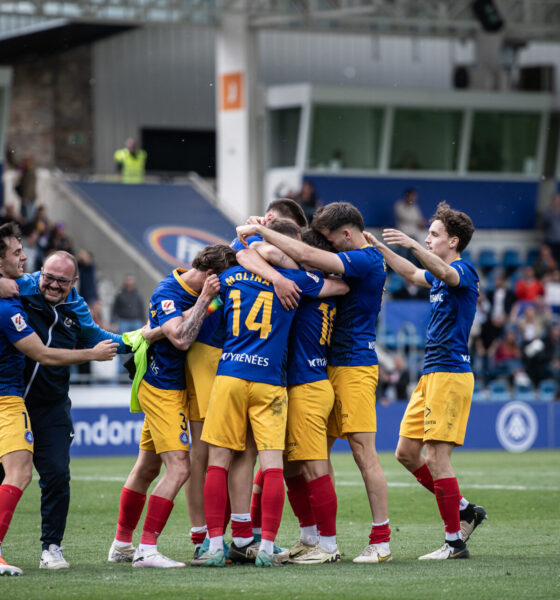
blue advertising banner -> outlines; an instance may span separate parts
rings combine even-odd
[[[526,402],[514,401],[506,403],[476,403],[472,405],[464,449],[468,450],[481,449],[491,449],[521,452],[532,449],[560,448],[560,403]],[[99,456],[132,455],[137,453],[143,421],[143,413],[130,414],[125,402],[119,402],[120,406],[75,406],[72,410],[75,432],[75,437],[71,452],[73,456]],[[377,449],[381,451],[394,451],[397,445],[399,426],[405,407],[403,402],[377,408],[379,430],[376,437]],[[334,451],[349,451],[349,446],[345,440],[337,440]]]

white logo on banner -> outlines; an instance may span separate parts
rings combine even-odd
[[[534,411],[528,404],[521,402],[511,402],[504,406],[498,414],[496,422],[496,432],[498,439],[503,447],[510,452],[522,452],[531,448],[536,438],[538,431],[538,422],[537,417]]]

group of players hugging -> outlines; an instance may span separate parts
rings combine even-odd
[[[341,560],[336,534],[337,499],[329,456],[336,438],[347,439],[365,485],[372,516],[369,542],[353,563],[391,562],[387,483],[375,449],[376,418],[375,397],[378,375],[375,332],[388,266],[412,283],[430,288],[431,316],[427,333],[424,370],[403,417],[395,456],[435,498],[446,529],[444,546],[419,559],[468,559],[467,539],[486,516],[484,508],[470,503],[461,495],[451,464],[452,450],[463,444],[474,384],[467,343],[476,308],[479,281],[475,269],[459,256],[475,232],[470,217],[441,202],[432,218],[425,247],[396,229],[384,229],[384,243],[366,232],[360,211],[344,201],[319,207],[309,227],[300,205],[288,198],[271,202],[264,217],[253,217],[237,229],[238,237],[232,244],[207,246],[195,257],[190,270],[176,269],[157,286],[150,299],[148,325],[127,341],[134,347],[136,370],[132,404],[145,415],[137,459],[121,492],[116,534],[108,555],[109,562],[131,562],[133,567],[173,568],[186,566],[158,552],[157,540],[165,526],[180,488],[185,485],[195,550],[191,566],[222,567],[229,563],[254,563],[257,567],[335,563]],[[293,547],[284,550],[275,544],[284,506],[285,484],[289,501],[300,526],[300,537]],[[150,494],[139,546],[131,543],[146,502],[149,487],[159,475],[163,462],[165,470]],[[411,250],[423,269],[388,248],[387,243]],[[224,531],[231,521],[231,545],[224,543]]]

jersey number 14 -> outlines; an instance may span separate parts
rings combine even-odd
[[[266,339],[272,330],[271,318],[274,292],[261,291],[255,300],[245,320],[244,324],[246,328],[252,331],[259,331],[260,339]],[[233,336],[239,336],[240,326],[241,298],[241,290],[231,290],[229,296],[233,303],[233,309],[232,332]],[[262,308],[261,320],[257,321]]]

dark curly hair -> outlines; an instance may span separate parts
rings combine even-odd
[[[21,231],[18,225],[14,222],[8,222],[0,227],[0,258],[5,258],[6,251],[8,247],[7,240],[11,238],[15,238],[20,242],[22,237]]]
[[[197,254],[192,263],[193,268],[201,271],[205,271],[211,269],[218,275],[229,268],[237,264],[235,251],[229,246],[220,244],[207,246]]]
[[[295,239],[301,239],[301,228],[292,221],[287,219],[279,218],[273,218],[267,223],[266,227],[272,230],[283,234]]]
[[[314,230],[319,231],[326,229],[332,232],[341,227],[350,225],[356,227],[362,232],[364,231],[364,223],[362,215],[356,207],[347,202],[334,202],[319,208],[315,214],[311,226]]]
[[[469,243],[475,230],[471,218],[463,212],[452,209],[447,202],[439,202],[435,213],[430,220],[430,224],[437,220],[442,222],[447,233],[451,237],[457,237],[459,241],[457,248],[458,253],[463,251]]]
[[[299,203],[290,198],[280,198],[272,201],[267,208],[267,212],[274,210],[280,217],[285,218],[292,219],[298,226],[302,228],[308,225],[307,219],[303,210]]]

